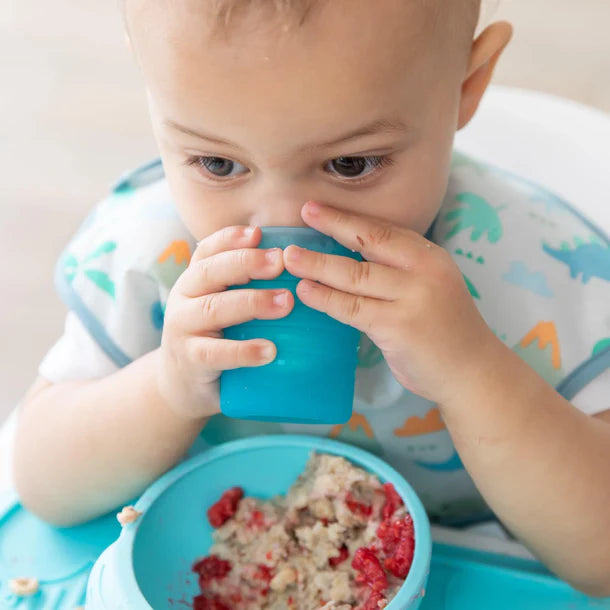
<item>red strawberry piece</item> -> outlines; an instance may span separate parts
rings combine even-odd
[[[273,576],[272,569],[264,564],[259,564],[254,574],[254,578],[261,580],[268,583],[272,580]]]
[[[345,503],[351,512],[355,514],[359,515],[363,517],[367,517],[371,515],[372,511],[372,506],[363,503],[356,500],[350,492],[348,492],[345,499]]]
[[[203,595],[199,595],[194,598],[193,603],[193,610],[231,610],[230,606],[224,603],[220,597],[216,596],[209,598]]]
[[[377,535],[381,542],[383,550],[387,556],[384,562],[384,567],[395,576],[401,578],[406,578],[413,560],[415,543],[414,538],[414,529],[412,519],[410,515],[406,515],[400,519],[383,521],[378,528]]]
[[[208,518],[211,525],[216,528],[221,526],[236,513],[239,502],[244,494],[243,489],[237,487],[233,487],[224,492],[219,501],[210,507],[207,512]]]
[[[265,522],[263,513],[259,510],[254,510],[249,518],[247,523],[247,527],[252,528],[261,528],[265,526]]]
[[[352,567],[359,573],[355,580],[360,584],[364,584],[374,591],[381,592],[387,588],[387,578],[378,558],[370,549],[363,547],[357,550],[352,561]]]
[[[390,519],[396,510],[403,505],[403,501],[396,491],[392,483],[386,483],[382,486],[386,498],[385,503],[382,509],[382,519]]]
[[[192,569],[195,573],[199,574],[199,582],[201,587],[203,588],[213,580],[222,580],[231,570],[231,563],[214,555],[210,555],[195,563]]]

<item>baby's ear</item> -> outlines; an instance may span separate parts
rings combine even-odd
[[[462,84],[458,121],[458,129],[462,128],[471,120],[490,81],[496,64],[504,49],[511,39],[513,29],[511,24],[507,22],[497,22],[490,25],[480,33],[473,43],[466,77]]]

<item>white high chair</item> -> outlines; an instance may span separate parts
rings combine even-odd
[[[540,184],[564,199],[605,232],[610,233],[610,115],[573,101],[538,92],[508,87],[492,86],[484,97],[480,107],[471,123],[456,135],[455,145],[457,149]]]
[[[610,232],[610,116],[581,104],[541,93],[505,87],[492,86],[485,96],[478,111],[470,125],[456,135],[456,148],[490,163],[527,178],[547,188],[565,199],[606,232]],[[434,528],[435,539],[454,544],[499,551],[509,555],[528,556],[527,550],[516,543],[503,541],[492,537],[442,528]],[[0,492],[10,488],[9,448],[13,438],[15,418],[14,412],[0,431]]]

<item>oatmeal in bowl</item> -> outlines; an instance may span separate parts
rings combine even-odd
[[[266,501],[244,496],[243,488],[229,488],[207,512],[211,525],[216,528],[210,554],[195,563],[193,569],[198,575],[202,591],[193,602],[194,610],[233,608],[237,610],[308,608],[375,610],[385,608],[401,587],[410,570],[415,548],[413,521],[392,483],[381,483],[378,477],[336,455],[313,453],[304,471],[286,494]]]

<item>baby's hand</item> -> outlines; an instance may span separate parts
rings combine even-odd
[[[268,340],[231,341],[222,338],[222,329],[254,319],[273,319],[285,317],[293,307],[294,299],[289,290],[236,289],[226,290],[230,286],[248,283],[252,279],[271,279],[280,275],[284,268],[281,249],[255,249],[261,238],[261,229],[249,227],[228,227],[213,234],[200,242],[187,268],[173,287],[167,303],[159,360],[158,382],[161,395],[175,412],[190,417],[204,417],[218,412],[218,381],[221,371],[241,367],[253,367],[267,364],[275,358],[277,348]]]
[[[460,379],[474,371],[485,356],[485,347],[497,340],[477,310],[459,269],[447,252],[415,232],[377,219],[344,212],[331,207],[309,202],[303,207],[302,216],[306,223],[323,233],[331,236],[350,249],[360,251],[366,260],[360,263],[345,257],[322,254],[291,246],[284,251],[285,268],[294,275],[305,279],[297,285],[297,296],[306,304],[366,333],[382,352],[396,379],[406,388],[436,402],[444,402]]]

